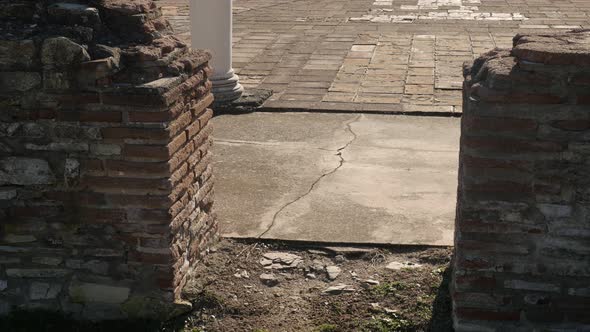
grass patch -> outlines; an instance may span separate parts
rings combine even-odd
[[[337,325],[331,324],[323,324],[319,326],[313,331],[318,332],[336,332],[340,331]]]
[[[372,295],[381,296],[386,296],[391,294],[395,294],[398,290],[399,291],[403,290],[407,288],[407,285],[403,283],[399,282],[384,282],[382,283],[371,288],[370,287],[370,292]]]
[[[379,316],[367,321],[362,322],[359,327],[359,331],[364,332],[405,332],[416,331],[416,326],[409,321],[397,315],[392,315],[388,316]]]

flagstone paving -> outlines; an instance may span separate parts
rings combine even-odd
[[[235,0],[234,5],[234,35],[233,64],[244,87],[273,89],[274,94],[264,105],[265,109],[294,110],[356,111],[461,114],[461,101],[462,63],[494,47],[508,47],[517,32],[541,32],[590,27],[590,1],[586,0],[298,0]],[[188,41],[190,37],[188,11],[188,0],[159,0],[160,4],[180,37]]]

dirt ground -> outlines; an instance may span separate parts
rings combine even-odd
[[[452,331],[447,278],[451,252],[450,248],[432,248],[408,247],[392,249],[374,248],[314,248],[262,243],[246,243],[224,240],[204,261],[199,278],[189,289],[190,296],[195,298],[195,309],[184,321],[184,331],[196,332],[225,331],[266,332],[301,331],[325,332],[334,331]],[[331,294],[325,291],[333,285],[345,290],[338,294]],[[296,255],[283,260],[290,264],[280,263],[284,253]],[[333,281],[329,279],[327,268],[334,274],[340,271]],[[396,266],[391,269],[386,268],[391,263]],[[272,263],[272,268],[262,265]]]
[[[187,289],[186,296],[192,299],[195,308],[191,313],[167,322],[140,320],[109,321],[97,323],[75,320],[53,312],[18,312],[0,319],[0,331],[15,332],[41,331],[78,332],[156,331],[165,332],[289,332],[338,332],[452,331],[451,306],[448,290],[449,267],[451,248],[404,247],[390,248],[360,248],[299,246],[276,243],[242,242],[222,240],[199,266],[198,277]]]

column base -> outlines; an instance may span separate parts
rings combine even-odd
[[[226,75],[219,77],[213,77],[210,79],[212,83],[212,92],[215,98],[215,104],[227,103],[231,102],[240,98],[244,90],[244,89],[239,82],[239,78],[232,69]]]

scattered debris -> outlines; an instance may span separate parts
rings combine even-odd
[[[343,255],[336,255],[334,258],[334,262],[338,264],[341,264],[345,262],[346,260],[345,256]]]
[[[400,270],[406,268],[418,268],[422,266],[423,265],[415,263],[409,262],[397,262],[396,261],[389,263],[386,267],[387,269],[394,270]]]
[[[328,252],[321,250],[312,249],[308,249],[307,252],[311,254],[326,256],[329,255]]]
[[[370,288],[371,286],[375,286],[380,284],[380,282],[376,280],[370,279],[366,279],[361,282],[361,286],[364,288]]]
[[[329,251],[337,255],[347,255],[356,256],[371,253],[375,251],[376,250],[371,248],[355,247],[323,247],[322,249],[328,250]]]
[[[335,266],[327,266],[326,269],[326,271],[330,280],[334,280],[340,275],[341,271],[341,270],[339,267]]]
[[[311,270],[315,272],[321,272],[325,271],[325,264],[319,260],[318,261],[317,259],[312,261]]]
[[[264,273],[259,276],[261,282],[267,286],[272,287],[278,285],[279,282],[275,275],[271,273]]]
[[[338,284],[327,288],[322,292],[325,294],[333,295],[337,295],[343,293],[347,293],[354,292],[355,290],[351,285],[343,284]]]
[[[302,257],[292,254],[288,253],[274,252],[265,253],[261,259],[259,264],[263,265],[265,269],[293,269],[298,267],[303,261]]]

